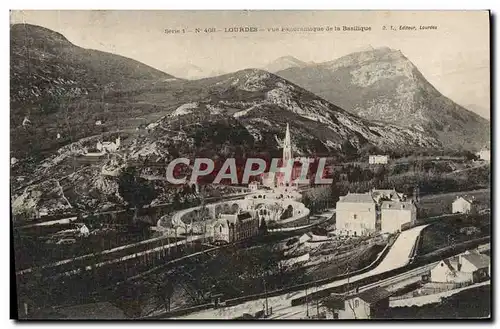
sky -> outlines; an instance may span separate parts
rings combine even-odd
[[[416,65],[425,77],[443,94],[458,103],[486,118],[490,118],[490,52],[488,12],[483,11],[325,11],[115,11],[11,11],[11,23],[28,23],[42,26],[61,33],[73,43],[79,46],[118,54],[129,57],[166,72],[190,64],[198,66],[207,72],[230,72],[251,67],[260,68],[281,56],[292,56],[306,62],[319,62],[330,61],[353,52],[378,47],[388,47],[399,50]],[[268,32],[267,28],[296,27],[328,27],[352,26],[370,27],[372,31],[294,32]],[[235,33],[222,31],[234,27],[256,27],[259,32]],[[398,30],[400,25],[417,26],[415,31]],[[436,30],[418,30],[420,25],[436,25]],[[165,33],[166,29],[183,31],[188,32],[172,34]],[[215,28],[217,32],[204,32],[205,28]],[[193,32],[197,28],[201,29],[200,33]]]

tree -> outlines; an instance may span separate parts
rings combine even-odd
[[[147,301],[148,296],[145,290],[145,286],[137,282],[130,282],[126,281],[113,289],[112,295],[115,300],[118,307],[123,310],[126,316],[130,318],[138,318],[142,315],[145,302]]]
[[[163,276],[158,276],[152,283],[155,289],[155,294],[156,302],[160,304],[165,310],[165,312],[170,312],[171,304],[171,298],[173,294],[174,290],[174,286],[172,281],[167,278]]]
[[[260,233],[263,234],[267,233],[267,226],[266,222],[264,218],[262,218],[261,221],[259,228]]]
[[[140,177],[138,172],[135,167],[129,167],[120,174],[118,182],[119,184],[119,193],[128,204],[134,208],[134,214],[133,221],[136,221],[139,210],[146,205],[150,204],[155,197],[155,193],[154,188],[150,185],[148,181]]]

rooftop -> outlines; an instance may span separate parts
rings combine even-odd
[[[238,221],[244,221],[252,218],[252,215],[248,212],[244,211],[246,212],[242,212],[235,214],[220,214],[220,219],[225,220],[230,223],[234,224]]]
[[[393,292],[391,292],[381,287],[377,287],[375,288],[363,291],[352,297],[358,297],[366,302],[370,304],[376,303],[381,300],[387,298],[393,294]]]
[[[488,267],[490,264],[490,257],[487,256],[482,254],[476,253],[470,253],[462,256],[462,258],[468,261],[477,268],[479,269]]]
[[[456,259],[444,259],[443,262],[449,269],[450,271],[454,272],[458,271],[458,260]],[[436,266],[440,266],[439,264]]]
[[[381,198],[381,197],[399,200],[403,197],[394,189],[374,189],[371,191],[373,198]]]
[[[454,202],[458,200],[462,199],[466,201],[471,204],[476,203],[478,203],[478,199],[477,201],[472,195],[472,197],[470,196],[465,195],[457,197],[455,201]]]
[[[370,193],[348,193],[346,196],[340,197],[339,202],[352,203],[374,203],[374,201]]]
[[[411,208],[413,205],[414,204],[410,201],[383,201],[382,204],[382,209],[411,209]]]

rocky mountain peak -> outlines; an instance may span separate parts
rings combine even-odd
[[[287,55],[289,56],[284,56],[280,57],[266,65],[263,69],[265,70],[273,73],[282,70],[293,67],[303,67],[308,65],[304,62],[292,56]]]
[[[366,119],[380,121],[407,127],[415,127],[442,141],[443,145],[458,148],[474,149],[488,140],[488,122],[484,119],[460,106],[440,93],[422,74],[418,69],[401,51],[387,47],[383,47],[356,52],[331,61],[301,68],[291,68],[275,73],[278,75],[316,94],[348,111]]]

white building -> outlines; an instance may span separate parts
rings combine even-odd
[[[376,208],[376,204],[370,193],[348,193],[347,195],[340,198],[336,205],[336,229],[339,235],[354,235],[356,236],[367,235],[376,231],[376,221],[377,215]]]
[[[248,186],[251,192],[254,192],[258,190],[259,188],[259,183],[257,181],[253,181],[251,182],[250,182]]]
[[[389,297],[393,293],[383,287],[378,287],[369,289],[348,297],[343,300],[337,309],[334,309],[334,318],[343,319],[364,319],[383,318],[389,309]]]
[[[452,213],[470,213],[475,211],[477,202],[475,201],[474,197],[468,198],[470,197],[463,196],[459,196],[461,197],[457,197],[455,201],[453,201],[452,206]]]
[[[116,142],[102,142],[98,141],[96,145],[96,149],[100,151],[112,153],[116,152],[119,148],[121,143],[120,137],[117,137],[115,141]]]
[[[465,273],[460,272],[460,268],[459,264],[458,257],[446,259],[440,261],[435,267],[431,269],[431,282],[449,282],[454,283],[469,282],[473,279]]]
[[[410,223],[415,223],[417,215],[417,211],[416,207],[414,203],[410,201],[383,201],[381,205],[381,233],[390,233],[400,231],[403,224]]]
[[[477,253],[466,253],[461,257],[462,265],[462,271],[469,273],[472,273],[473,282],[479,282],[491,276],[491,265],[490,258],[485,255]]]
[[[446,259],[439,262],[431,271],[431,281],[436,282],[450,282],[454,283],[471,282],[480,282],[490,277],[490,258],[476,251],[467,251],[459,256]]]
[[[40,218],[46,216],[50,215],[49,214],[49,212],[47,208],[41,208],[38,210],[36,210],[36,218]]]
[[[486,149],[483,149],[476,154],[479,158],[480,159],[485,161],[490,162],[490,150],[485,148]]]
[[[102,121],[101,120],[97,120],[95,123],[96,126],[101,125],[102,125]]]
[[[90,233],[90,231],[88,227],[84,224],[80,226],[79,229],[80,234],[84,236],[88,236]]]
[[[389,160],[389,157],[386,155],[369,155],[369,164],[387,164]]]
[[[240,211],[235,214],[220,214],[218,219],[213,226],[213,231],[214,241],[224,241],[229,243],[252,237],[259,233],[259,220],[257,216],[247,211]]]
[[[416,221],[417,212],[416,207],[412,202],[406,201],[406,196],[393,189],[373,189],[369,192],[365,193],[349,193],[345,196],[340,198],[336,206],[336,233],[340,235],[353,235],[357,236],[370,234],[380,229],[384,233],[390,233],[400,231],[403,224]],[[378,224],[379,219],[381,223],[380,228]]]
[[[312,234],[310,233],[305,233],[299,238],[299,242],[297,243],[301,244],[305,243],[310,240],[312,239]]]

